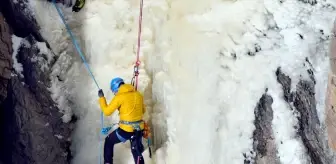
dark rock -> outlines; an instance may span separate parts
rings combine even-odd
[[[39,42],[45,41],[39,32],[39,26],[38,26],[36,21],[30,13],[29,14],[28,0],[18,0],[14,2],[15,1],[9,0],[1,0],[0,3],[0,9],[6,19],[6,21],[13,30],[16,36],[23,37],[25,37],[29,35],[33,35]]]
[[[279,158],[277,156],[277,148],[274,140],[274,136],[272,126],[273,115],[273,111],[272,107],[273,99],[271,96],[266,93],[264,93],[260,99],[254,112],[255,116],[255,120],[254,123],[256,128],[254,132],[253,133],[253,148],[256,153],[256,155],[254,159],[255,163],[262,164],[280,164]]]
[[[290,102],[291,100],[291,81],[290,77],[286,75],[283,73],[282,72],[280,66],[276,71],[276,73],[277,81],[282,85],[284,94],[284,98],[286,102]]]
[[[294,97],[294,105],[301,115],[298,119],[300,124],[299,133],[302,138],[303,142],[307,149],[312,161],[312,163],[317,164],[324,163],[328,163],[323,155],[324,151],[322,147],[321,143],[317,142],[318,141],[322,142],[323,137],[319,135],[321,134],[320,129],[320,125],[317,113],[316,108],[314,93],[314,83],[307,81],[301,80],[297,86],[297,90]]]
[[[68,127],[62,122],[61,117],[62,116],[58,111],[58,109],[54,106],[47,90],[41,90],[38,94],[34,93],[28,85],[23,85],[18,76],[11,78],[11,84],[8,89],[9,93],[10,93],[5,101],[1,106],[1,110],[4,110],[5,116],[5,127],[4,131],[6,144],[4,152],[2,152],[5,163],[21,164],[22,163],[61,163],[59,164],[68,163],[67,158],[67,147],[62,147],[67,145],[66,140],[70,135]],[[57,138],[58,135],[63,136],[62,140]]]
[[[0,102],[1,102],[6,98],[7,94],[7,89],[8,81],[11,77],[11,71],[13,62],[12,59],[11,55],[13,51],[12,48],[11,38],[11,34],[10,29],[8,25],[4,20],[4,16],[0,13]]]
[[[298,112],[300,116],[298,118],[299,123],[298,133],[301,138],[309,156],[312,164],[328,164],[335,163],[335,156],[327,145],[326,137],[323,135],[326,131],[325,127],[321,126],[319,120],[316,108],[315,91],[315,82],[313,77],[310,81],[301,79],[296,86],[296,91],[291,93],[290,88],[290,78],[281,71],[281,68],[279,68],[276,73],[278,82],[282,85],[284,93],[285,101],[291,106]],[[287,99],[291,94],[294,99]],[[311,76],[315,76],[312,73]]]
[[[306,3],[312,5],[316,5],[317,4],[317,0],[298,0],[304,3]]]
[[[19,11],[21,4],[26,5],[26,0],[19,0],[19,3],[14,3],[9,0],[0,1],[1,13],[4,13],[5,19],[0,15],[0,90],[0,118],[1,122],[0,126],[2,134],[0,136],[0,163],[11,164],[65,164],[70,163],[71,154],[69,148],[70,144],[69,140],[71,131],[73,128],[74,121],[67,124],[62,122],[62,115],[54,102],[51,98],[48,88],[50,84],[49,76],[50,72],[49,68],[55,58],[48,60],[47,54],[42,53],[35,44],[44,40],[38,32],[38,27],[34,18],[28,13],[21,13],[26,10]],[[26,44],[20,46],[17,56],[17,61],[23,65],[23,77],[16,75],[18,73],[13,70],[11,34],[11,32],[18,36],[22,37]],[[46,69],[41,66],[47,65]],[[39,58],[39,60],[32,60],[35,58]],[[9,21],[9,26],[5,23]]]

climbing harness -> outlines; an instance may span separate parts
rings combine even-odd
[[[62,14],[61,10],[56,4],[55,0],[52,1],[58,13],[61,18],[61,19],[67,30],[67,31],[71,38],[72,42],[81,58],[91,76],[91,77],[95,83],[98,89],[99,91],[100,89],[100,88],[89,66],[84,57],[83,53],[82,53],[78,44],[75,38],[72,33],[71,29],[70,28],[66,22],[63,13]],[[102,146],[101,139],[102,141],[102,137],[100,134],[100,147],[99,164],[103,163],[102,162],[101,156],[102,154]],[[100,120],[101,124],[101,129],[104,129],[104,119],[103,112],[101,112]]]
[[[142,124],[143,120],[131,122],[127,121],[121,121],[123,120],[119,121],[120,124],[131,125],[135,131],[141,131],[140,124],[141,122]],[[117,136],[118,137],[120,141],[125,142],[126,140],[126,139],[119,135],[118,132],[116,132]]]
[[[118,122],[121,124],[131,125],[134,129],[134,130],[141,131],[140,124],[140,123],[145,122],[143,120],[131,122],[127,121],[122,121],[122,120]]]

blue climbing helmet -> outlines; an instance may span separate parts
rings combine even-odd
[[[110,87],[113,93],[114,91],[114,93],[118,92],[118,90],[121,84],[125,82],[124,81],[122,78],[117,77],[115,78],[114,78],[111,80]]]

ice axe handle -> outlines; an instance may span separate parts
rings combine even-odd
[[[149,157],[152,158],[152,154],[150,144],[150,139],[148,139],[147,144],[148,142],[149,153]]]

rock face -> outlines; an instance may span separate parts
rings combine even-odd
[[[275,144],[272,126],[273,115],[273,111],[272,107],[273,99],[269,94],[268,96],[267,91],[263,94],[258,103],[254,113],[256,118],[254,122],[256,127],[256,129],[253,134],[254,141],[253,142],[253,147],[256,152],[258,152],[255,157],[254,162],[260,164],[270,164],[268,163],[276,164],[280,164],[279,158],[277,156],[277,149]]]
[[[11,71],[13,62],[12,61],[11,55],[13,51],[12,48],[11,40],[10,31],[8,24],[6,23],[2,14],[0,13],[0,60],[0,75],[1,79],[0,94],[0,100],[2,103],[7,96],[7,90],[8,82],[11,77]]]
[[[38,28],[33,17],[27,13],[23,13],[26,6],[25,0],[14,3],[10,0],[4,0],[0,2],[0,95],[0,128],[1,132],[0,139],[0,163],[11,164],[64,164],[69,163],[71,155],[69,148],[70,144],[69,139],[71,130],[73,129],[73,121],[67,124],[63,123],[61,119],[62,115],[52,99],[48,90],[50,83],[49,77],[50,71],[47,67],[51,67],[55,59],[45,52],[40,50],[39,45],[44,44],[44,40],[38,32]],[[12,55],[13,51],[11,34],[23,38],[20,47],[16,56],[17,61],[22,64],[23,71],[21,73],[17,72],[13,69],[13,60]],[[45,47],[49,47],[47,43]]]
[[[298,125],[294,128],[297,129],[298,139],[301,139],[309,157],[307,159],[310,164],[329,164],[336,163],[336,157],[330,146],[329,148],[326,134],[326,127],[322,126],[319,120],[316,108],[315,91],[315,79],[312,70],[308,69],[307,72],[310,72],[310,80],[300,80],[296,85],[296,90],[291,92],[291,84],[292,82],[289,76],[282,72],[280,66],[275,73],[278,81],[281,85],[283,90],[283,98],[287,104],[294,112],[298,114]],[[249,164],[253,163],[260,164],[281,164],[278,155],[277,157],[278,149],[274,140],[274,133],[272,129],[273,111],[272,106],[273,100],[271,95],[267,94],[267,88],[266,92],[262,95],[255,109],[255,119],[254,123],[256,128],[253,134],[253,151],[243,154],[245,158],[244,164]]]
[[[284,92],[284,97],[289,97],[285,101],[291,106],[298,112],[300,116],[298,118],[299,122],[299,126],[298,133],[302,139],[303,143],[306,148],[312,164],[323,164],[334,163],[336,162],[335,157],[331,150],[328,146],[327,141],[324,135],[326,130],[321,125],[319,121],[316,109],[315,91],[314,87],[315,85],[315,81],[313,77],[311,81],[300,80],[296,86],[296,92],[288,92],[290,89],[290,85],[287,84],[288,80],[290,83],[290,78],[283,73],[279,67],[277,72],[278,82],[283,86]],[[310,69],[306,71],[311,71]]]
[[[301,80],[296,84],[296,91],[291,91],[291,78],[282,72],[280,66],[275,73],[278,81],[281,85],[284,93],[283,98],[287,103],[288,106],[296,113],[298,113],[298,121],[297,134],[302,141],[307,153],[309,162],[313,164],[327,164],[336,163],[336,158],[330,147],[328,146],[325,134],[327,129],[320,124],[316,108],[315,92],[314,88],[315,84],[314,74],[311,74],[311,81]],[[280,162],[277,156],[277,149],[274,140],[273,132],[271,127],[273,118],[273,110],[271,106],[273,101],[271,96],[265,93],[261,98],[255,109],[255,122],[256,129],[253,136],[254,142],[254,150],[255,154],[253,159],[245,160],[245,163],[251,163],[264,164],[271,163],[278,164]],[[310,72],[313,71],[309,69],[306,71]]]

